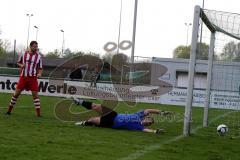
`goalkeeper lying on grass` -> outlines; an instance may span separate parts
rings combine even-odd
[[[73,100],[76,105],[80,105],[90,110],[94,110],[101,114],[97,117],[93,117],[85,121],[76,122],[75,124],[77,125],[88,126],[95,126],[111,128],[116,129],[137,130],[140,131],[154,133],[159,134],[165,131],[162,129],[157,129],[155,130],[147,128],[146,127],[151,125],[155,122],[153,118],[148,115],[150,114],[154,114],[167,115],[172,113],[167,111],[162,111],[155,109],[148,109],[142,110],[132,114],[121,114],[114,111],[100,104],[96,104],[88,101],[77,98],[73,99]]]

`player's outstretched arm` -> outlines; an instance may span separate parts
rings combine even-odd
[[[156,130],[145,128],[141,131],[149,133],[155,133],[156,131]]]
[[[155,114],[160,114],[165,116],[167,115],[174,114],[172,112],[168,111],[164,111],[156,109],[145,109],[144,111],[144,115]]]
[[[145,132],[150,133],[160,134],[165,132],[164,129],[159,129],[155,130],[147,128],[145,128],[141,131]]]
[[[155,109],[145,109],[144,111],[144,115],[155,114],[160,114],[161,112],[161,110]]]

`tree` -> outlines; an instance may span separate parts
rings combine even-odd
[[[16,52],[18,53],[22,53],[26,50],[26,46],[22,44],[18,44],[16,47]]]
[[[83,56],[85,53],[81,51],[78,51],[74,53],[75,58],[77,56]]]
[[[9,51],[9,49],[11,45],[12,44],[8,41],[10,40],[3,39],[5,40],[1,40],[1,46],[5,51],[5,53],[8,49]]]
[[[91,52],[87,53],[82,52],[84,51],[80,51],[72,52],[68,47],[64,52],[62,57],[65,58],[72,58],[78,56],[83,56],[87,54],[99,57],[99,55],[95,53]]]
[[[65,58],[70,58],[74,56],[74,52],[73,52],[68,48],[64,50],[62,57]]]
[[[95,53],[90,51],[90,52],[85,53],[85,55],[93,56],[94,57],[98,57],[96,58],[100,59],[100,54]]]
[[[0,40],[0,57],[4,57],[5,56],[5,52],[3,46],[3,42],[1,38]],[[1,34],[1,29],[0,31],[0,36]]]
[[[197,54],[197,59],[206,60],[208,59],[209,51],[209,45],[208,45],[205,43],[201,43],[201,46],[200,43],[198,43]],[[200,53],[198,52],[200,49]],[[200,47],[202,48],[199,48]]]
[[[178,47],[174,49],[173,54],[173,58],[180,58],[189,59],[190,57],[190,46],[185,46],[182,45],[178,46]]]
[[[3,39],[5,40],[1,39],[0,40],[0,57],[4,58],[6,55],[6,54],[10,47],[11,43],[10,44],[9,40]],[[1,29],[0,31],[0,36],[1,34]]]
[[[236,43],[233,41],[228,42],[230,43],[225,44],[225,45],[222,50],[222,53],[220,55],[220,59],[223,60],[240,60],[240,43]]]
[[[128,59],[129,59],[128,56],[122,53],[118,53],[120,54],[114,54],[112,58],[112,62],[110,63],[113,67],[119,71],[121,71],[122,67],[122,66],[127,65]]]
[[[173,58],[180,58],[189,59],[190,57],[191,46],[185,46],[182,45],[178,46],[178,47],[174,49],[173,54]],[[208,58],[209,49],[209,45],[205,44],[207,43],[202,43],[201,46],[199,42],[198,44],[197,55],[197,57],[195,58],[203,60],[207,60]],[[200,53],[198,52],[199,50],[200,49],[201,52]],[[199,48],[200,46],[202,48]]]
[[[108,52],[106,53],[102,56],[103,61],[106,62],[110,63],[111,64],[112,63],[112,59],[114,55],[113,53]]]
[[[5,56],[5,51],[4,50],[0,45],[0,58]]]
[[[50,58],[59,58],[60,56],[60,54],[58,50],[56,49],[52,52],[48,52],[45,57]]]

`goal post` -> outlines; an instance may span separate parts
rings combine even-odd
[[[224,121],[227,123],[231,121],[232,128],[238,129],[237,135],[240,135],[240,114],[240,66],[240,14],[213,10],[203,9],[199,6],[195,6],[192,32],[192,36],[190,56],[188,72],[188,82],[187,95],[185,109],[183,133],[184,136],[188,136],[191,132],[192,118],[192,108],[194,101],[194,92],[198,90],[194,86],[194,79],[195,69],[201,63],[196,59],[201,59],[203,53],[199,53],[202,44],[199,45],[199,31],[200,21],[202,21],[207,34],[202,37],[207,39],[203,43],[208,46],[207,67],[201,72],[206,73],[206,77],[205,97],[202,122],[203,127],[209,126],[209,109],[212,108],[234,110],[238,112],[234,112],[234,116],[229,116],[228,120]]]
[[[184,136],[188,136],[190,133],[191,114],[192,110],[192,101],[193,95],[194,79],[194,75],[196,63],[196,57],[197,47],[198,35],[199,27],[200,13],[201,9],[199,6],[195,6],[194,12],[193,29],[192,34],[191,49],[190,56],[189,69],[188,82],[187,95],[187,99],[185,108],[184,123],[184,127],[183,132]]]
[[[206,96],[204,104],[204,114],[203,123],[203,127],[207,127],[208,125],[208,114],[210,99],[210,93],[211,95],[210,91],[212,78],[212,70],[213,66],[214,50],[215,36],[215,32],[211,32],[210,45],[209,49],[208,62],[207,79],[206,92]]]

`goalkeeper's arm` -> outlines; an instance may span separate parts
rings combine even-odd
[[[156,114],[167,115],[172,114],[172,112],[159,110],[157,109],[145,109],[144,111],[144,115],[146,115],[146,116],[150,114]]]
[[[164,129],[158,129],[154,130],[154,129],[145,128],[141,131],[145,132],[150,133],[160,134],[165,132]]]

